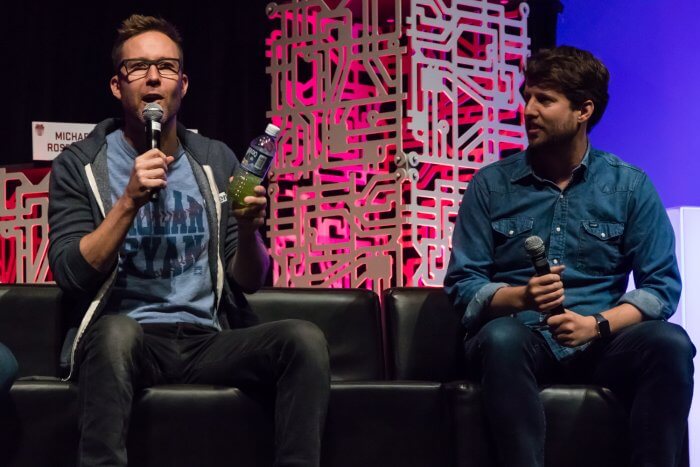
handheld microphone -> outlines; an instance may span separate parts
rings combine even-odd
[[[143,108],[142,115],[145,121],[145,128],[146,140],[150,149],[156,148],[160,148],[161,126],[161,122],[163,115],[163,109],[158,103],[149,103]],[[151,201],[157,201],[159,197],[160,188],[152,189],[151,197]]]
[[[525,250],[530,257],[535,270],[536,275],[539,276],[545,275],[551,273],[550,266],[546,257],[546,252],[543,240],[538,236],[530,236],[525,241]],[[564,307],[560,304],[549,312],[551,314],[559,314],[564,313]]]

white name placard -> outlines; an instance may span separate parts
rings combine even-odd
[[[64,148],[77,141],[84,139],[94,128],[97,124],[93,124],[58,122],[32,122],[32,132],[33,160],[38,161],[52,161]],[[198,129],[189,129],[188,131],[198,133]]]
[[[96,124],[71,123],[57,122],[32,122],[32,134],[33,160],[38,161],[51,161],[67,146],[77,141],[84,139],[92,130]]]

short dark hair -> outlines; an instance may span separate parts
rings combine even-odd
[[[585,101],[590,99],[594,104],[594,111],[589,121],[588,131],[600,121],[607,106],[609,98],[608,90],[609,78],[609,72],[603,63],[590,52],[570,46],[560,46],[550,49],[542,49],[528,59],[525,74],[526,85],[537,86],[554,90],[563,94],[571,101],[573,107],[580,107]]]
[[[184,58],[182,46],[182,38],[176,27],[171,23],[164,19],[159,17],[147,16],[137,14],[133,14],[122,22],[121,26],[117,29],[117,36],[113,45],[111,57],[115,71],[117,71],[121,62],[121,55],[123,44],[129,39],[140,34],[151,31],[157,31],[162,33],[169,37],[178,47],[180,63],[182,69]]]

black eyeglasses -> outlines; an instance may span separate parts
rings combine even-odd
[[[127,79],[131,81],[143,78],[147,75],[151,66],[154,65],[161,77],[169,79],[176,79],[179,74],[181,66],[181,61],[177,58],[163,58],[156,60],[148,60],[140,58],[128,59],[122,61],[119,66],[119,70],[123,70]]]

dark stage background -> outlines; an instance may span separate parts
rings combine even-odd
[[[109,90],[109,80],[113,73],[110,56],[116,29],[124,18],[135,12],[165,17],[176,25],[184,38],[185,71],[190,79],[190,86],[180,111],[179,120],[190,128],[197,128],[202,134],[225,141],[238,153],[244,152],[246,143],[264,129],[269,102],[269,79],[266,74],[265,41],[273,24],[265,15],[266,2],[256,1],[228,2],[217,5],[188,1],[188,7],[178,6],[180,2],[150,1],[147,7],[101,2],[101,6],[82,9],[59,2],[24,2],[9,7],[16,12],[2,19],[4,68],[11,71],[3,74],[4,106],[1,123],[3,147],[0,164],[31,163],[31,121],[47,121],[96,123],[107,117],[122,115],[120,106]]]
[[[240,156],[252,138],[263,131],[270,106],[270,81],[266,73],[265,41],[275,23],[267,18],[265,10],[268,1],[184,2],[156,0],[136,3],[100,2],[84,9],[62,1],[13,1],[0,8],[0,59],[4,61],[0,75],[3,109],[0,113],[1,165],[32,163],[31,121],[96,123],[107,117],[122,115],[119,103],[111,94],[108,84],[113,72],[109,58],[116,29],[122,20],[133,13],[163,16],[178,27],[184,39],[185,71],[191,80],[178,119],[189,128],[197,128],[202,134],[225,141]],[[533,50],[555,43],[556,17],[561,8],[559,0],[530,0],[529,27]],[[353,8],[359,8],[361,1],[352,0]],[[404,1],[404,12],[408,11],[408,1]]]

